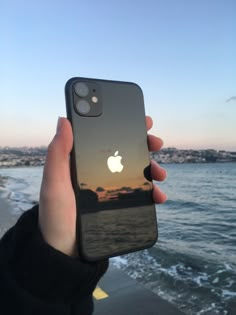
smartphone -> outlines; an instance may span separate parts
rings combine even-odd
[[[71,176],[77,204],[77,240],[79,252],[82,258],[88,261],[94,261],[151,247],[157,241],[157,224],[155,206],[152,196],[152,182],[150,174],[150,158],[147,143],[147,136],[143,94],[141,89],[137,84],[125,82],[83,78],[71,78],[66,84],[65,89],[67,115],[72,125],[74,141],[73,149],[71,155]]]

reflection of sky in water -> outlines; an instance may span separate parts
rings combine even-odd
[[[134,190],[146,191],[150,190],[150,183],[146,182],[141,186],[132,188],[133,187],[128,187],[124,186],[116,189],[106,189],[102,187],[97,187],[96,191],[99,201],[103,201],[117,199],[119,196],[124,195],[130,195],[136,191]]]

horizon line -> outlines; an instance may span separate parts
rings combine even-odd
[[[164,149],[180,150],[185,151],[185,150],[200,151],[205,151],[209,150],[220,151],[232,152],[236,152],[236,148],[234,149],[226,149],[220,148],[218,149],[210,147],[208,148],[198,148],[200,149],[194,148],[181,148],[169,146],[170,147],[162,147],[161,150],[155,152],[157,152],[158,152]],[[2,146],[0,144],[0,150],[3,149],[19,149],[17,150],[24,149],[47,149],[48,147],[47,145],[31,146],[23,145],[25,146],[6,146],[8,145]],[[152,151],[154,152],[156,151]]]

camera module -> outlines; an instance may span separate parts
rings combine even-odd
[[[93,80],[83,80],[83,78],[78,78],[74,83],[72,88],[73,100],[74,109],[78,115],[85,117],[96,117],[101,116],[103,112],[102,91],[100,85],[96,82],[91,81]]]
[[[85,115],[85,114],[89,113],[90,109],[90,105],[88,101],[84,100],[79,100],[76,105],[77,110],[80,114]]]
[[[89,94],[89,90],[88,86],[85,83],[79,82],[75,84],[74,89],[77,95],[81,97],[85,97]]]

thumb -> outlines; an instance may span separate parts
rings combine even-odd
[[[71,151],[73,143],[73,137],[71,125],[69,121],[65,118],[59,117],[57,125],[57,132],[49,146],[45,163],[44,170],[43,180],[47,182],[47,184],[58,182],[58,181],[62,182],[70,177],[69,160],[69,155]]]
[[[69,154],[72,148],[73,138],[71,125],[66,118],[59,118],[56,134],[49,146],[44,167],[43,178],[40,192],[39,213],[39,227],[46,242],[55,248],[68,255],[73,255],[75,248],[75,234],[76,210],[75,199],[70,177]]]

